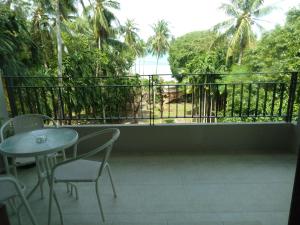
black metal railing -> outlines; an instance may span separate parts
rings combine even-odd
[[[173,80],[167,79],[170,75],[151,75],[116,77],[63,77],[60,81],[57,77],[31,76],[7,76],[3,77],[9,108],[11,116],[30,113],[37,113],[49,115],[64,124],[78,124],[143,123],[152,125],[160,123],[202,123],[280,121],[290,122],[297,119],[299,106],[299,93],[298,72],[286,72],[284,73],[222,74],[200,74],[176,75],[182,82],[178,83]]]

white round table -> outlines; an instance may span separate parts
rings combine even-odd
[[[3,156],[12,157],[34,157],[44,155],[46,155],[57,152],[72,146],[77,142],[78,138],[78,134],[75,130],[67,128],[48,128],[44,129],[34,130],[33,131],[21,133],[10,137],[4,140],[0,145],[0,152]]]
[[[46,176],[49,182],[50,177],[51,167],[49,164],[47,156],[54,153],[64,150],[75,145],[78,139],[78,134],[75,130],[67,128],[46,128],[17,134],[10,137],[4,140],[0,145],[0,154],[4,157],[5,168],[8,174],[10,170],[8,162],[8,157],[14,158],[21,157],[35,157],[36,161],[39,159],[44,164],[44,168],[46,168]],[[38,180],[38,181],[34,188],[30,192],[27,196],[29,198],[43,180]],[[17,175],[15,166],[14,168],[14,176]]]

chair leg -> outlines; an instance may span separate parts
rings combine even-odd
[[[64,224],[63,218],[62,211],[60,206],[56,195],[53,189],[54,189],[53,185],[54,187],[53,181],[50,186],[49,203],[48,221],[48,225],[51,225],[52,208],[52,199],[53,197],[55,201],[57,206],[60,218],[61,224],[62,225]]]
[[[71,187],[71,194],[73,197],[73,187],[75,191],[75,196],[77,201],[79,198],[77,186],[73,183],[69,183]]]
[[[117,196],[115,186],[113,181],[111,172],[109,164],[106,164],[106,166],[109,176],[110,180],[114,195],[115,199]]]
[[[105,222],[105,219],[103,210],[100,198],[99,192],[98,181],[96,181],[95,184],[96,193],[99,207],[102,219],[103,222]]]
[[[22,225],[22,220],[21,219],[20,212],[17,212],[17,216],[18,222],[19,225]]]
[[[39,184],[41,195],[41,199],[44,199],[44,197],[43,184],[44,180],[42,179],[40,182],[40,186]]]
[[[48,215],[48,225],[51,225],[52,208],[53,189],[53,184],[51,184],[50,189],[49,200]]]
[[[26,199],[22,199],[23,203],[24,204],[28,214],[33,225],[37,225],[36,219],[35,218],[33,214],[27,201],[24,200]]]
[[[22,202],[22,203],[25,207],[31,221],[33,225],[37,225],[37,222],[34,215],[33,214],[31,209],[24,195],[21,190],[18,190],[20,198]],[[19,212],[16,213],[19,214]]]
[[[13,211],[13,215],[14,213],[17,217],[18,223],[20,225],[22,225],[20,214],[20,208],[22,207],[18,207],[16,201],[15,202],[15,197],[12,198],[8,200],[8,204],[12,210]]]

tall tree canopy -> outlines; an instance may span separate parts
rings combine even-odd
[[[118,9],[120,8],[120,4],[116,1],[112,0],[94,0],[92,1],[88,1],[91,3],[89,4],[87,13],[93,28],[94,36],[97,43],[99,49],[101,49],[103,44],[110,36],[114,35],[116,31],[114,30],[113,23],[119,23],[119,22],[115,15],[113,14],[112,9]]]
[[[261,40],[257,44],[256,48],[252,49],[247,52],[246,57],[245,64],[248,65],[250,71],[300,71],[300,8],[294,8],[288,12],[285,26],[278,26],[273,30],[264,34]]]
[[[209,73],[220,72],[224,70],[225,64],[225,57],[226,53],[224,49],[227,43],[221,43],[217,46],[213,46],[216,37],[216,33],[209,31],[197,31],[189,33],[177,38],[171,42],[170,46],[169,55],[169,61],[172,73],[179,81],[181,77],[180,74],[199,73]]]
[[[162,19],[155,24],[152,27],[154,33],[148,40],[149,49],[153,56],[154,55],[155,55],[157,59],[156,66],[156,73],[157,75],[158,62],[160,57],[161,57],[167,53],[169,49],[169,43],[171,38],[171,34],[168,23]]]
[[[253,31],[254,26],[258,27],[259,29],[263,29],[259,22],[261,17],[271,12],[274,7],[267,6],[263,6],[265,0],[230,0],[229,3],[223,3],[220,8],[231,18],[218,24],[214,26],[214,30],[218,30],[221,34],[217,41],[221,39],[228,38],[229,42],[226,59],[228,63],[230,59],[233,63],[237,61],[240,66],[245,50],[253,45],[255,41],[255,35]]]
[[[22,71],[23,63],[29,62],[30,57],[28,47],[31,43],[30,39],[26,25],[26,18],[21,14],[15,11],[11,10],[9,4],[0,4],[0,69],[7,75],[21,75],[19,74],[25,71]]]

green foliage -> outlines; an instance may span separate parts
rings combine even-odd
[[[179,74],[187,74],[212,73],[221,72],[225,70],[225,56],[224,43],[220,43],[217,48],[212,46],[215,40],[216,36],[215,32],[207,31],[200,31],[189,33],[172,41],[170,46],[169,57],[169,61],[173,75],[178,81],[182,80],[182,76]]]
[[[26,24],[26,18],[24,18],[22,14],[19,14],[12,10],[5,4],[0,4],[0,70],[2,70],[5,75],[23,75],[24,71],[23,62],[29,61],[30,55],[28,51],[28,46],[30,42],[27,31]]]
[[[286,113],[290,75],[286,73],[272,73],[272,71],[300,71],[300,9],[293,9],[288,13],[286,23],[263,35],[258,41],[252,31],[254,25],[259,26],[257,18],[270,12],[271,7],[263,7],[263,1],[255,0],[235,0],[220,7],[232,18],[214,27],[216,31],[203,31],[193,32],[172,40],[168,22],[161,20],[153,25],[153,34],[146,43],[139,37],[137,24],[132,20],[128,20],[124,25],[120,24],[113,11],[120,9],[119,2],[112,0],[95,0],[85,1],[65,0],[59,1],[59,10],[54,9],[56,1],[42,0],[15,0],[0,2],[0,69],[7,75],[25,76],[18,80],[14,78],[8,85],[22,86],[26,85],[30,87],[11,90],[15,95],[15,99],[18,110],[23,113],[36,113],[43,112],[56,117],[61,109],[68,118],[98,119],[104,122],[119,122],[112,118],[124,117],[132,117],[135,123],[143,104],[147,104],[145,114],[150,113],[151,105],[155,103],[155,116],[164,117],[164,108],[171,106],[166,104],[167,87],[174,85],[181,95],[175,104],[186,101],[190,104],[190,110],[198,115],[202,112],[204,116],[215,115],[222,110],[228,116],[242,116],[237,120],[229,118],[218,121],[253,121],[248,115],[261,115],[260,121],[269,121],[264,115],[279,114],[279,107],[284,108],[280,119],[284,119]],[[136,58],[145,56],[148,52],[157,57],[157,65],[160,58],[169,52],[169,61],[173,75],[178,82],[166,82],[153,75],[152,80],[143,79],[139,76],[128,76]],[[284,82],[284,87],[268,84],[257,84],[264,81]],[[78,15],[74,6],[76,2],[83,6],[83,15]],[[272,75],[242,75],[240,74],[252,72],[268,72]],[[62,68],[62,79],[58,81],[57,76]],[[61,31],[57,30],[57,21],[61,23]],[[57,59],[62,54],[62,67]],[[166,123],[175,122],[167,118]],[[188,74],[197,74],[200,76],[188,76]],[[218,73],[228,73],[225,77]],[[149,92],[149,87],[153,84],[153,89]],[[55,20],[57,14],[61,20]],[[179,83],[188,84],[175,86]],[[62,45],[62,51],[57,50]],[[44,76],[48,78],[37,79]],[[298,87],[297,97],[300,92]]]
[[[169,48],[169,43],[171,38],[171,34],[168,26],[170,25],[165,21],[163,20],[159,20],[157,23],[152,26],[153,32],[154,30],[154,35],[149,37],[148,41],[149,51],[151,54],[156,56],[157,58],[156,69],[156,73],[157,75],[157,71],[159,58],[163,56],[168,52]]]
[[[287,23],[283,26],[277,26],[274,30],[267,33],[263,35],[262,39],[260,40],[255,48],[247,52],[245,64],[248,65],[250,70],[255,71],[300,71],[300,9],[292,9],[287,16]]]
[[[252,47],[255,42],[255,35],[252,29],[254,25],[255,26],[262,30],[263,28],[259,23],[259,18],[269,13],[273,10],[273,7],[264,7],[263,5],[264,1],[260,0],[234,0],[229,3],[223,3],[220,8],[231,18],[218,24],[214,26],[214,30],[221,32],[221,34],[218,38],[218,40],[229,39],[229,42],[227,50],[226,60],[227,64],[231,58],[232,63],[238,62],[239,66],[242,62],[242,60],[245,50]]]

